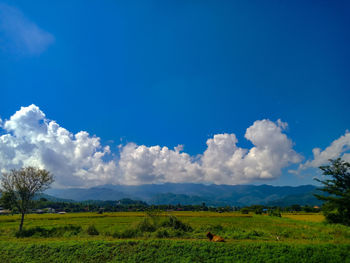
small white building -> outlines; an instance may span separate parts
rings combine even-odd
[[[55,209],[48,207],[50,208],[45,208],[44,210],[48,213],[55,213]]]
[[[11,211],[6,209],[0,209],[0,215],[4,215],[12,213],[11,212]]]

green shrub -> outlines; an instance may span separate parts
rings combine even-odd
[[[243,208],[239,211],[243,214],[249,214],[249,211],[251,211],[247,208]]]
[[[71,225],[67,225],[65,226],[55,227],[48,229],[40,227],[35,227],[26,229],[22,229],[22,231],[18,231],[14,234],[17,238],[22,237],[47,237],[45,238],[52,237],[61,237],[65,236],[65,237],[79,234],[81,231],[81,227],[79,226]]]
[[[254,212],[256,213],[254,214],[261,215],[263,213],[263,209],[259,207],[260,208],[256,208]]]
[[[115,232],[113,235],[114,238],[133,238],[139,236],[139,232],[135,229],[131,228],[128,228],[121,232]]]
[[[158,238],[166,238],[170,236],[168,231],[166,231],[168,230],[164,228],[160,228],[155,232],[155,236]]]
[[[142,232],[152,232],[156,231],[157,228],[155,224],[151,222],[152,221],[148,218],[146,218],[140,222],[137,226],[137,229],[141,231]]]
[[[17,238],[22,237],[31,237],[35,235],[42,237],[46,237],[48,235],[49,231],[46,229],[39,227],[33,227],[35,228],[31,228],[27,229],[23,228],[22,231],[17,231],[15,234],[15,235]]]
[[[99,235],[99,231],[96,229],[95,225],[90,225],[89,227],[88,225],[87,231],[88,235]]]
[[[164,227],[169,227],[173,228],[177,230],[181,230],[185,232],[191,232],[193,231],[192,227],[188,224],[184,223],[176,217],[174,216],[169,216],[167,220],[162,222],[161,226],[162,225]]]
[[[268,213],[269,216],[281,217],[281,213],[279,209],[271,209],[273,210],[269,210]]]

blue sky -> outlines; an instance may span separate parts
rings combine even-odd
[[[350,31],[349,2],[344,1],[138,1],[0,1],[0,83],[1,93],[0,116],[4,123],[21,108],[34,104],[45,114],[47,119],[53,120],[73,134],[83,131],[100,138],[101,146],[110,146],[111,156],[107,158],[114,159],[118,176],[128,178],[131,183],[168,182],[167,176],[145,177],[120,172],[119,158],[121,147],[133,142],[135,152],[141,145],[173,148],[181,143],[193,164],[208,148],[206,141],[219,134],[234,134],[238,141],[237,146],[248,150],[257,145],[245,138],[246,130],[259,120],[267,119],[279,127],[292,143],[291,148],[300,156],[299,160],[290,160],[264,183],[290,185],[313,183],[312,176],[317,175],[317,159],[311,151],[315,148],[326,149],[335,141],[339,142],[338,150],[325,152],[323,156],[334,158],[345,153],[345,160],[350,144],[347,131],[350,121],[349,101],[350,95]],[[198,180],[220,183],[261,183],[261,177],[254,177],[250,180],[220,180],[216,174]],[[287,171],[314,161],[313,169],[297,175]],[[191,170],[182,177],[192,181],[196,173]],[[1,134],[16,133],[5,126]],[[289,124],[278,126],[277,119]],[[161,173],[147,170],[140,173]],[[26,159],[16,163],[27,164]],[[233,169],[232,174],[242,171]]]

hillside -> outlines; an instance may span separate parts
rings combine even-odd
[[[206,203],[206,205],[219,206],[229,205],[230,206],[243,206],[255,204],[264,204],[285,206],[293,204],[308,205],[320,205],[320,201],[315,198],[313,194],[316,190],[316,186],[308,185],[293,187],[289,186],[253,185],[215,185],[193,184],[189,183],[181,184],[165,183],[167,184],[150,184],[134,186],[120,185],[106,185],[85,189],[78,188],[64,189],[50,189],[45,193],[58,198],[69,199],[77,201],[92,200],[118,200],[124,198],[128,198],[136,200],[141,200],[150,204],[199,204]]]

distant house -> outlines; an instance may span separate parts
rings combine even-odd
[[[313,208],[315,212],[319,212],[321,209],[319,206],[315,205]]]
[[[4,215],[12,213],[10,212],[12,211],[1,208],[0,211],[0,215]]]
[[[55,213],[55,209],[51,208],[45,208],[44,210],[48,213]]]

